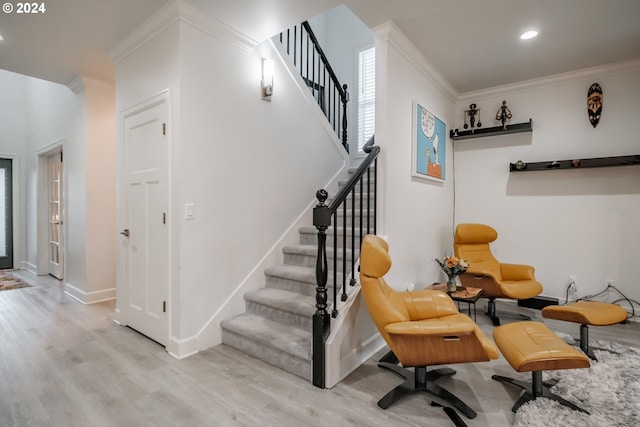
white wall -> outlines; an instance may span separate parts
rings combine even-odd
[[[75,132],[76,120],[74,113],[75,97],[68,87],[38,79],[0,70],[0,87],[3,94],[0,104],[0,154],[16,155],[14,167],[19,169],[17,201],[19,216],[13,219],[18,226],[18,231],[14,237],[15,243],[14,264],[15,268],[27,268],[35,272],[37,265],[37,244],[36,209],[37,181],[36,152],[64,138],[68,138]]]
[[[115,262],[115,90],[112,84],[79,75],[70,85],[75,94],[74,117],[76,123],[71,137],[64,142],[64,163],[66,207],[66,253],[65,292],[84,303],[91,303],[116,298]]]
[[[420,289],[444,278],[434,260],[452,252],[453,194],[454,177],[452,173],[453,161],[451,141],[447,137],[446,181],[442,183],[411,177],[412,118],[413,100],[417,101],[447,124],[447,133],[454,122],[454,101],[449,88],[394,24],[389,23],[376,28],[376,143],[381,147],[380,166],[381,191],[379,211],[383,228],[379,233],[388,237],[393,265],[388,276],[388,283],[398,290],[406,290],[408,284],[413,283]]]
[[[640,115],[640,62],[619,64],[464,95],[456,106],[456,126],[462,129],[464,109],[473,101],[481,108],[483,127],[497,126],[494,116],[504,98],[513,113],[512,124],[533,119],[533,132],[458,141],[454,142],[456,180],[455,203],[456,223],[476,222],[489,224],[498,230],[499,236],[492,248],[497,258],[505,262],[532,264],[544,288],[543,294],[564,299],[569,275],[577,275],[578,297],[594,294],[606,288],[606,279],[614,279],[617,287],[629,297],[640,300],[640,289],[637,285],[635,262],[639,255],[640,227],[640,166],[575,170],[509,173],[509,163],[519,160],[530,162],[640,154],[636,124]],[[600,83],[604,91],[602,120],[594,130],[588,120],[586,104],[587,89],[594,82]]]
[[[235,45],[232,41],[242,39],[222,24],[202,21],[196,11],[187,8],[177,11],[185,14],[169,27],[130,52],[116,63],[117,113],[167,88],[171,90],[171,219],[173,248],[171,264],[172,273],[169,305],[171,323],[169,352],[180,357],[221,342],[219,321],[231,315],[244,312],[243,293],[255,287],[264,286],[263,259],[274,256],[282,262],[282,254],[276,247],[281,240],[290,234],[292,225],[314,205],[315,191],[326,186],[346,165],[346,155],[308,96],[306,88],[297,86],[269,41],[249,50]],[[274,93],[271,103],[261,100],[261,60],[264,56],[276,59]],[[184,203],[195,204],[195,220],[184,220]]]
[[[85,90],[87,94],[85,107],[86,111],[85,157],[86,195],[86,231],[85,235],[86,245],[86,268],[85,291],[93,301],[115,297],[116,279],[116,254],[115,245],[117,232],[115,222],[115,191],[116,187],[115,172],[116,167],[115,156],[116,150],[115,88],[113,84],[84,77]]]

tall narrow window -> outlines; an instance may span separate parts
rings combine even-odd
[[[358,143],[358,152],[361,153],[365,144],[374,133],[375,127],[375,47],[370,47],[358,52]]]

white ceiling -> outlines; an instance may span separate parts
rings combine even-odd
[[[614,62],[640,58],[640,0],[343,0],[371,29],[392,19],[443,76],[461,93]],[[0,44],[0,68],[65,84],[80,74],[108,81],[114,80],[114,68],[106,53],[136,26],[165,4],[167,0],[58,0],[45,2],[46,12],[41,14],[21,15],[0,12],[0,33],[5,38]],[[301,20],[309,18],[342,2],[337,0],[186,0],[203,11],[227,23],[258,42]],[[528,28],[536,28],[540,34],[535,40],[520,41],[518,35]]]

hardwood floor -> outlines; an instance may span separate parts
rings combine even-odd
[[[423,394],[409,397],[383,411],[376,404],[377,400],[401,382],[401,378],[376,366],[376,361],[385,353],[384,349],[332,389],[320,390],[306,381],[222,345],[201,352],[183,360],[175,360],[161,346],[130,329],[113,323],[114,300],[86,306],[64,294],[62,284],[51,277],[34,276],[22,270],[14,273],[27,280],[33,287],[0,292],[0,426],[360,426],[449,426],[453,425],[441,408],[430,406],[431,397]],[[493,373],[514,377],[518,376],[502,358],[496,361],[453,366],[458,374],[440,383],[460,397],[478,412],[478,418],[464,421],[470,426],[510,426],[513,421],[512,406],[519,392],[490,379]],[[613,340],[640,348],[640,323],[628,323],[609,327],[591,328],[592,339]],[[554,330],[579,336],[579,325],[544,321]],[[478,323],[490,336],[492,328],[478,305]]]

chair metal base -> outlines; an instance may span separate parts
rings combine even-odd
[[[594,347],[590,345],[589,340],[589,329],[587,324],[581,324],[580,331],[580,337],[578,341],[580,349],[593,361],[598,361],[598,360],[593,351],[594,349],[614,354],[620,354],[616,352],[608,349],[598,347]]]
[[[416,367],[413,372],[409,369],[401,367],[395,363],[386,361],[390,358],[389,353],[379,361],[378,366],[392,371],[405,379],[405,382],[394,388],[378,401],[378,406],[384,409],[401,399],[412,394],[423,392],[429,393],[447,402],[468,418],[472,419],[476,417],[477,413],[456,396],[450,392],[436,384],[439,379],[454,375],[456,371],[449,368],[441,368],[428,371],[426,367]],[[389,360],[393,360],[394,356]]]
[[[486,314],[490,317],[494,326],[500,326],[500,320],[498,315],[507,317],[511,317],[516,318],[520,320],[531,320],[531,317],[525,314],[508,312],[496,311],[496,304],[494,298],[489,298],[487,306],[487,310]]]
[[[531,383],[511,378],[493,374],[492,379],[505,383],[508,383],[522,388],[524,392],[512,408],[514,413],[525,403],[529,401],[534,400],[538,397],[544,397],[554,400],[567,407],[589,414],[589,412],[579,407],[573,403],[553,393],[548,389],[552,386],[555,385],[556,381],[542,381],[542,371],[534,371],[532,374],[532,381]]]

